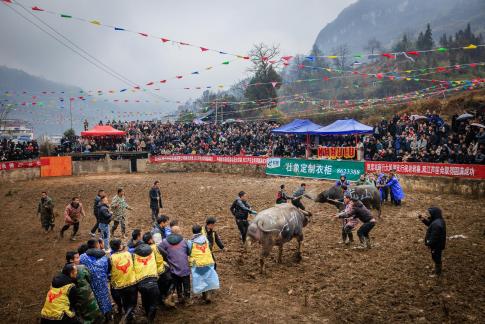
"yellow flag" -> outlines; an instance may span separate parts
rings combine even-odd
[[[338,57],[335,55],[331,55],[333,56],[327,56],[327,58],[331,59],[335,59]]]
[[[464,49],[476,49],[477,47],[477,46],[473,44],[469,44],[468,46],[464,47]]]
[[[99,25],[98,26],[102,24],[100,22],[96,20],[93,20],[89,22],[95,25]]]

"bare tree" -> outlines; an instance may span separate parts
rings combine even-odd
[[[274,67],[279,67],[280,61],[276,59],[280,53],[279,45],[272,45],[270,46],[263,43],[258,43],[260,44],[255,44],[249,53],[250,59],[253,63],[255,65],[248,70],[252,72],[261,71],[266,71],[271,64]],[[276,62],[269,62],[274,61]]]
[[[374,54],[374,52],[381,50],[382,50],[382,45],[380,41],[379,41],[374,37],[370,39],[369,39],[366,46],[364,48],[365,50],[370,52],[370,54]]]
[[[336,68],[340,70],[344,70],[348,62],[349,58],[350,51],[348,46],[347,44],[343,44],[341,45],[340,45],[332,51],[334,52],[337,57],[335,60],[335,64]]]

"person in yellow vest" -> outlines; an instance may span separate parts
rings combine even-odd
[[[209,243],[209,246],[211,250],[213,259],[214,259],[214,269],[218,270],[217,269],[217,263],[215,258],[214,253],[216,246],[220,251],[224,251],[224,245],[218,234],[215,230],[215,225],[217,221],[215,217],[208,217],[206,220],[206,225],[202,230],[202,234],[205,235]]]
[[[133,321],[134,313],[137,303],[137,290],[135,272],[133,264],[133,259],[131,253],[127,252],[120,239],[115,239],[110,241],[111,254],[108,267],[109,268],[111,289],[111,294],[120,311],[122,310],[124,314],[122,322],[125,321],[129,323]]]
[[[147,244],[143,242],[136,247],[133,255],[133,259],[136,281],[138,285],[138,289],[141,295],[142,304],[147,316],[149,322],[152,323],[156,314],[158,302],[159,301],[158,274],[156,259],[151,247]]]
[[[61,274],[56,275],[53,279],[51,286],[47,294],[41,313],[41,324],[54,323],[80,323],[76,316],[75,312],[73,310],[76,300],[74,289],[76,284],[77,268],[74,264],[66,264],[63,269]]]
[[[175,307],[175,303],[172,301],[170,292],[171,292],[173,285],[169,267],[165,262],[163,255],[164,252],[155,243],[153,235],[151,232],[148,232],[143,235],[143,242],[150,246],[154,254],[157,265],[158,281],[157,281],[159,289],[161,299],[166,306],[171,307]]]
[[[202,233],[202,227],[199,225],[194,225],[192,229],[193,235],[192,239],[188,241],[189,251],[189,263],[191,267],[192,281],[192,291],[194,294],[198,294],[202,293],[202,297],[206,303],[210,303],[209,295],[209,291],[219,289],[219,279],[217,273],[214,268],[214,262],[207,238]]]

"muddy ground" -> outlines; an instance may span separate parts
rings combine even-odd
[[[254,245],[246,255],[241,252],[237,229],[228,209],[239,190],[246,190],[250,196],[250,203],[258,210],[273,206],[278,186],[285,181],[288,189],[293,190],[300,181],[296,179],[262,178],[203,173],[172,173],[155,175],[114,175],[48,179],[0,185],[0,319],[6,323],[31,323],[36,321],[52,277],[63,264],[65,252],[76,248],[80,241],[57,240],[57,232],[64,221],[59,215],[56,219],[56,232],[44,235],[36,215],[36,208],[41,190],[48,190],[56,205],[55,210],[60,216],[64,207],[73,195],[80,195],[88,214],[81,224],[81,240],[88,240],[88,229],[95,223],[91,212],[93,199],[98,189],[103,187],[112,197],[118,187],[125,187],[127,202],[136,210],[129,213],[128,232],[135,228],[150,229],[150,211],[148,205],[148,191],[154,179],[161,180],[165,214],[179,221],[185,236],[189,238],[191,225],[203,222],[206,216],[215,215],[218,219],[218,230],[227,247],[227,251],[216,253],[222,288],[215,294],[211,305],[203,305],[197,298],[193,305],[169,311],[163,310],[157,316],[157,322],[187,323],[195,318],[202,323],[284,323],[293,322],[316,323],[376,323],[429,322],[474,323],[483,322],[485,311],[485,200],[478,201],[451,195],[436,195],[408,192],[402,207],[383,206],[384,220],[378,223],[371,234],[375,245],[371,251],[339,245],[340,225],[331,218],[337,212],[333,206],[318,204],[305,200],[305,206],[314,213],[313,220],[305,230],[303,260],[298,264],[294,258],[296,241],[285,246],[282,265],[275,262],[276,248],[267,264],[267,274],[263,276],[258,273],[259,248]],[[424,226],[416,219],[416,212],[425,210],[430,204],[442,207],[447,223],[449,236],[461,234],[467,237],[449,240],[444,255],[444,274],[440,280],[429,276],[432,264],[429,251],[423,246]],[[309,184],[308,191],[315,194],[331,182],[305,181]]]

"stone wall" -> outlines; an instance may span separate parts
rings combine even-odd
[[[73,176],[84,175],[89,174],[112,173],[131,173],[130,164],[130,160],[117,160],[105,159],[103,160],[81,161],[73,161],[72,166]]]
[[[4,170],[0,171],[0,183],[13,182],[27,180],[31,180],[35,179],[40,178],[40,167],[37,167],[33,168],[28,168],[9,170]]]

